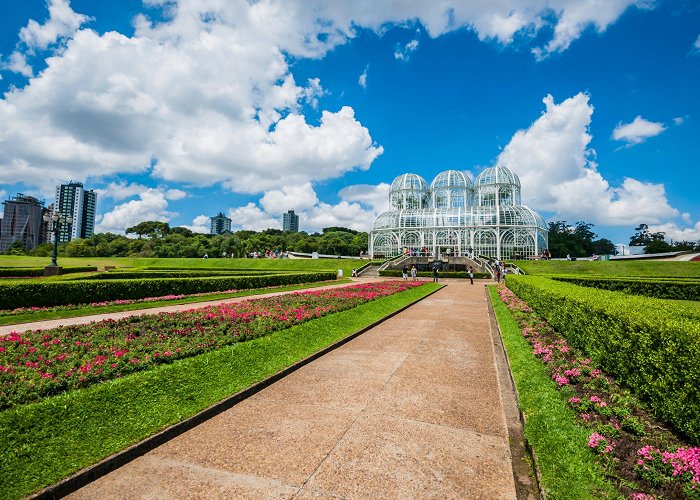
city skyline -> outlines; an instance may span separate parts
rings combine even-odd
[[[376,214],[386,210],[390,183],[405,171],[430,178],[447,169],[466,171],[473,177],[487,166],[506,166],[519,175],[523,185],[523,203],[550,220],[590,221],[598,235],[626,245],[640,222],[674,240],[700,240],[700,205],[694,184],[700,159],[694,139],[700,135],[700,99],[700,6],[684,1],[619,0],[614,2],[534,0],[486,5],[481,2],[404,2],[401,8],[361,1],[350,10],[343,2],[233,2],[181,0],[177,2],[127,0],[111,5],[80,0],[7,0],[0,9],[0,198],[20,193],[48,199],[55,185],[70,178],[92,186],[100,199],[94,231],[121,232],[143,220],[158,220],[204,233],[210,232],[210,213],[224,212],[235,223],[231,230],[279,228],[282,215],[293,205],[310,233],[332,225],[368,231]]]

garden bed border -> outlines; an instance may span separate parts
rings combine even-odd
[[[496,316],[489,290],[489,285],[484,285],[485,296],[487,301],[488,311],[493,343],[496,359],[496,365],[502,394],[506,391],[510,391],[515,396],[515,406],[518,415],[517,420],[505,407],[506,425],[508,431],[513,475],[516,486],[516,493],[518,498],[528,498],[527,494],[531,492],[529,486],[520,477],[525,468],[522,463],[517,462],[525,455],[529,458],[530,466],[534,476],[534,485],[538,492],[541,499],[547,498],[542,486],[541,475],[534,450],[524,435],[524,428],[526,419],[519,405],[519,396],[513,376],[507,352],[498,320]],[[507,378],[503,377],[503,372],[507,372]]]
[[[338,348],[371,329],[437,292],[447,285],[443,285],[437,289],[409,303],[384,317],[337,341],[265,379],[258,382],[232,395],[192,416],[165,429],[93,465],[89,466],[61,481],[45,488],[29,497],[37,500],[62,498],[115,470],[225,411],[313,361]]]

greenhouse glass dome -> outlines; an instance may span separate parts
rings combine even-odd
[[[391,210],[381,214],[375,219],[369,240],[369,252],[372,257],[390,257],[405,253],[435,256],[446,254],[456,256],[479,255],[501,259],[539,255],[547,246],[547,227],[544,221],[536,212],[521,204],[521,185],[518,176],[505,167],[490,167],[481,172],[473,183],[465,172],[450,170],[439,173],[429,185],[420,175],[409,173],[400,175],[392,183],[390,193]]]

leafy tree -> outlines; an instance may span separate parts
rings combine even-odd
[[[670,244],[662,239],[661,240],[653,240],[648,243],[645,248],[644,251],[645,254],[650,254],[670,252],[676,251],[676,249]]]
[[[665,233],[661,232],[656,232],[654,233],[650,232],[647,224],[641,224],[635,228],[636,233],[630,238],[630,246],[640,246],[647,245],[654,241],[663,241],[665,238]]]
[[[137,234],[140,239],[144,234],[152,238],[162,237],[170,232],[170,227],[167,222],[155,221],[145,221],[126,229],[126,234]]]
[[[6,255],[25,255],[26,253],[24,243],[20,240],[14,240],[9,246],[6,251]]]
[[[600,255],[614,255],[617,253],[616,248],[612,241],[606,238],[602,238],[592,242],[593,248],[593,253]]]

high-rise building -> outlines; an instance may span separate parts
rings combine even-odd
[[[97,199],[97,194],[91,190],[85,190],[82,183],[76,182],[56,186],[56,198],[54,210],[66,217],[72,217],[73,221],[72,225],[64,225],[62,229],[59,233],[59,242],[61,243],[69,241],[76,238],[90,238],[94,233],[95,215]]]
[[[283,231],[288,232],[286,231],[293,232],[298,232],[299,228],[299,216],[295,214],[293,209],[286,212],[288,213],[283,214]]]
[[[43,225],[42,216],[44,209],[43,202],[32,196],[26,196],[20,193],[13,198],[3,202],[4,208],[4,215],[2,225],[0,228],[0,253],[4,253],[16,241],[22,241],[25,249],[28,250],[35,248],[38,244],[43,243],[42,235],[43,231]]]
[[[210,218],[211,222],[210,229],[210,234],[222,234],[225,232],[231,232],[231,226],[232,220],[224,215],[221,211],[220,213],[215,216]]]

